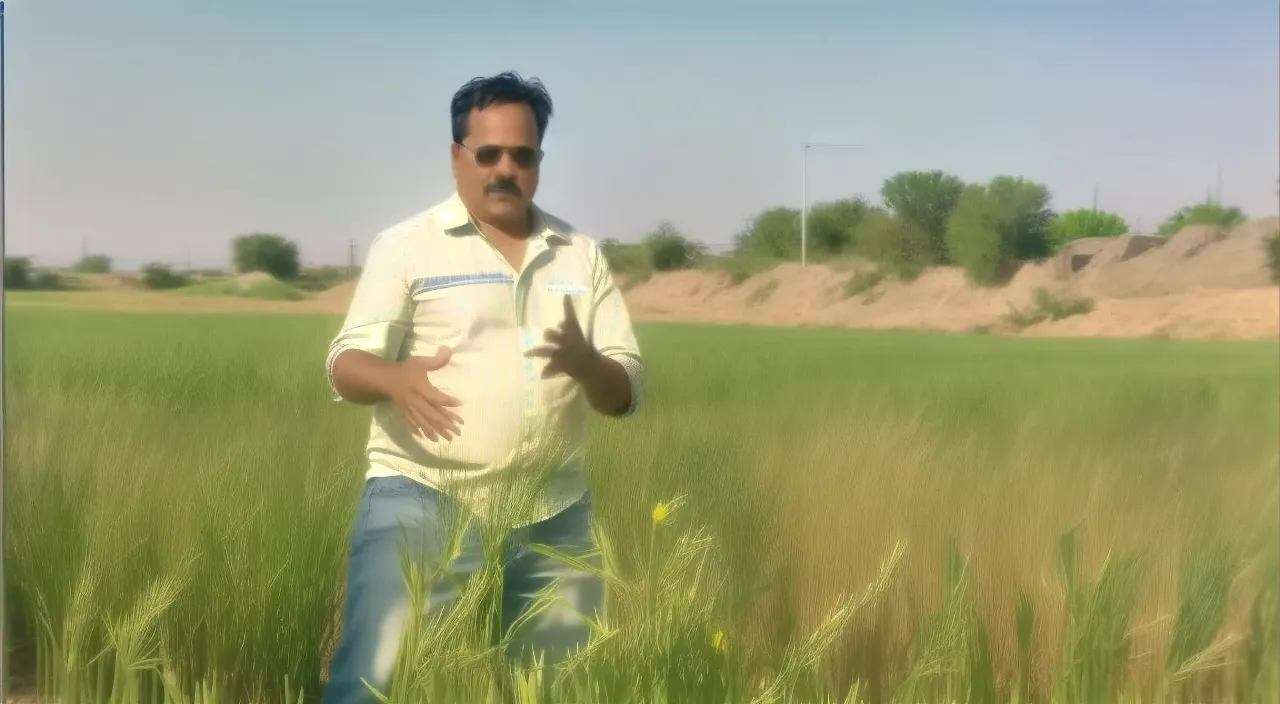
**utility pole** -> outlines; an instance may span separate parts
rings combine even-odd
[[[802,268],[807,266],[807,211],[808,207],[807,186],[807,162],[809,150],[813,148],[840,148],[857,149],[863,146],[858,144],[832,143],[803,143],[802,171],[801,188],[802,193],[801,214],[801,264]]]
[[[347,273],[347,280],[349,281],[354,278],[355,258],[355,244],[354,240],[349,240],[349,251]]]
[[[1222,171],[1221,166],[1218,166],[1217,170],[1215,194],[1215,205],[1221,206],[1222,202]]]
[[[1096,214],[1098,207],[1098,187],[1096,183],[1093,187],[1092,204],[1092,209]]]

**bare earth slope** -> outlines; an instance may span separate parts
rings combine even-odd
[[[1190,227],[1164,242],[1141,236],[1081,241],[1062,255],[1044,263],[1023,267],[1008,285],[996,289],[969,286],[961,271],[947,267],[928,270],[913,282],[885,281],[866,293],[846,296],[845,283],[853,274],[824,267],[787,264],[735,286],[723,272],[684,271],[658,275],[626,292],[629,306],[637,319],[676,320],[777,325],[810,325],[882,328],[918,328],[960,332],[980,328],[1000,328],[1008,312],[1030,306],[1035,289],[1045,288],[1059,295],[1090,298],[1095,304],[1092,312],[1029,327],[1022,334],[1073,336],[1203,338],[1280,338],[1280,291],[1270,280],[1263,249],[1264,238],[1280,228],[1280,217],[1248,222],[1227,234],[1208,227]]]
[[[1190,227],[1167,240],[1141,235],[1081,240],[1045,263],[1024,266],[1007,285],[996,288],[972,287],[957,268],[930,268],[910,283],[887,279],[868,290],[849,295],[847,284],[863,264],[841,270],[819,265],[784,264],[736,285],[719,270],[693,270],[659,274],[625,292],[634,319],[739,324],[927,329],[958,332],[977,330],[1014,332],[1004,319],[1012,310],[1030,307],[1035,291],[1042,287],[1060,296],[1083,297],[1093,301],[1093,311],[1016,331],[1032,336],[1214,338],[1280,338],[1280,291],[1270,278],[1263,247],[1264,238],[1280,229],[1280,217],[1248,222],[1227,233],[1203,226]],[[104,284],[89,292],[10,296],[8,305],[106,308],[121,310],[344,314],[354,289],[353,281],[300,301],[267,301],[224,296],[197,297],[136,290],[120,277],[101,277]]]

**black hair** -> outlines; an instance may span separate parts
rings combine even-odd
[[[543,139],[552,111],[552,100],[544,85],[536,78],[526,80],[513,70],[490,77],[477,77],[467,82],[456,92],[451,101],[452,133],[453,142],[461,144],[467,135],[469,116],[472,110],[482,110],[496,104],[525,103],[531,108],[537,125],[539,141]]]

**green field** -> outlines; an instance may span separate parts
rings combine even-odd
[[[608,627],[618,630],[541,685],[569,702],[841,701],[855,684],[860,702],[1280,701],[1278,344],[1019,339],[889,332],[643,325],[638,332],[650,372],[646,404],[637,418],[598,423],[591,453],[592,477],[617,576],[631,586]],[[38,684],[61,702],[234,702],[315,699],[337,627],[348,535],[362,481],[361,455],[368,410],[330,402],[322,368],[325,348],[339,321],[333,317],[130,314],[10,308],[6,313],[4,541],[8,669],[16,685]],[[485,701],[497,667],[481,653],[467,665],[455,653],[430,653],[401,702],[454,686],[442,701]],[[683,495],[669,525],[653,523],[654,506]]]

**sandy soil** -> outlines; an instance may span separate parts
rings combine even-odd
[[[957,332],[982,329],[1010,332],[1004,318],[1012,311],[1030,307],[1035,290],[1042,287],[1059,296],[1090,299],[1095,304],[1092,312],[1033,326],[1017,332],[1033,336],[1215,338],[1280,338],[1280,289],[1271,283],[1263,249],[1263,238],[1280,228],[1280,217],[1246,223],[1228,233],[1205,227],[1191,227],[1165,241],[1143,236],[1082,240],[1048,262],[1024,266],[1007,285],[995,289],[969,286],[960,270],[945,267],[928,270],[913,282],[884,281],[866,293],[846,296],[844,283],[854,274],[813,265],[806,270],[790,263],[734,287],[725,274],[694,270],[660,275],[627,291],[628,303],[636,319],[679,320],[776,325],[813,325],[876,328],[918,328]]]
[[[1280,229],[1280,217],[1249,222],[1227,233],[1208,227],[1190,227],[1166,241],[1144,236],[1081,240],[1047,262],[1024,266],[1007,285],[996,288],[972,287],[957,268],[930,268],[910,283],[887,279],[868,290],[849,295],[846,284],[856,273],[871,268],[866,263],[841,269],[785,264],[735,286],[724,271],[698,270],[660,274],[625,291],[629,307],[636,320],[694,321],[711,323],[878,328],[912,328],[959,332],[979,329],[1036,336],[1208,338],[1280,338],[1280,289],[1270,282],[1263,249],[1264,237]],[[104,278],[99,290],[9,297],[9,306],[90,307],[129,311],[305,313],[343,315],[355,286],[352,281],[298,302],[252,300],[232,297],[194,297],[136,290],[118,277]],[[1004,319],[1011,311],[1027,308],[1040,287],[1062,296],[1090,298],[1094,305],[1092,312],[1013,331]]]

